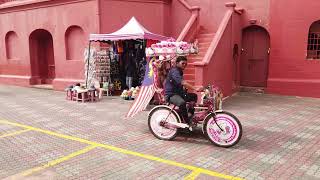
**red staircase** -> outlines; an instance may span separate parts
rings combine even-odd
[[[215,33],[211,32],[206,31],[208,30],[200,29],[199,33],[198,34],[195,39],[198,39],[198,43],[199,53],[194,55],[190,55],[188,58],[188,65],[184,71],[184,78],[185,80],[193,85],[195,85],[195,68],[193,64],[194,62],[201,61],[204,57],[210,45],[210,44],[214,37]]]

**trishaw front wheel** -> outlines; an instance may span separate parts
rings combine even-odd
[[[240,141],[242,134],[242,126],[240,122],[237,117],[230,113],[225,111],[220,111],[222,112],[216,112],[216,114],[213,113],[207,116],[204,122],[204,132],[212,143],[220,147],[230,147],[235,145]]]

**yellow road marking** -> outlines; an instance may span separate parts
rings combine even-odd
[[[184,180],[193,180],[202,172],[199,170],[194,170],[196,171],[192,171],[192,173],[185,177]]]
[[[20,127],[39,132],[58,137],[65,139],[71,140],[99,147],[125,154],[127,154],[139,157],[146,159],[163,163],[187,169],[192,171],[196,171],[201,173],[202,174],[206,174],[212,176],[221,178],[225,179],[238,180],[242,180],[242,178],[232,176],[205,169],[194,166],[184,164],[170,160],[168,160],[157,157],[150,155],[140,153],[124,149],[109,145],[99,143],[71,136],[53,132],[37,128],[30,126],[12,122],[4,120],[0,120],[0,123]]]
[[[83,149],[72,153],[66,156],[64,156],[58,159],[50,161],[46,164],[42,166],[37,167],[27,170],[22,173],[23,176],[27,176],[39,171],[43,170],[44,169],[55,165],[68,160],[72,158],[85,153],[97,147],[95,146],[89,146]]]
[[[2,135],[0,137],[1,138],[12,136],[20,134],[31,130],[29,129],[25,129],[23,130],[17,131],[10,133]]]

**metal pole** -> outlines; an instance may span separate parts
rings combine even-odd
[[[85,85],[87,89],[88,74],[89,72],[89,67],[90,53],[91,52],[90,49],[91,45],[91,41],[89,41],[88,55],[87,60],[87,71],[86,80],[86,84]]]

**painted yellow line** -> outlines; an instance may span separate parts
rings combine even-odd
[[[192,173],[185,177],[184,180],[193,180],[200,174],[200,170],[194,170],[196,171],[192,171]]]
[[[24,128],[54,136],[83,143],[91,145],[98,147],[101,147],[110,150],[125,154],[127,154],[139,157],[146,159],[163,163],[187,169],[193,171],[197,171],[201,173],[202,174],[206,174],[212,176],[221,178],[225,179],[238,180],[242,180],[242,178],[232,176],[201,168],[194,166],[184,164],[170,160],[168,160],[157,157],[150,155],[140,153],[124,149],[109,145],[99,143],[90,141],[88,140],[75,137],[58,133],[37,128],[34,127],[12,122],[5,120],[0,120],[0,123],[15,126]]]
[[[42,170],[46,168],[50,167],[63,162],[68,160],[72,158],[85,153],[97,147],[95,146],[89,146],[83,149],[72,153],[68,155],[52,161],[50,161],[46,164],[42,166],[37,167],[27,170],[22,173],[22,176],[27,176]]]
[[[25,130],[16,131],[11,133],[0,135],[0,139],[1,138],[17,135],[31,130],[29,129],[23,129]]]

